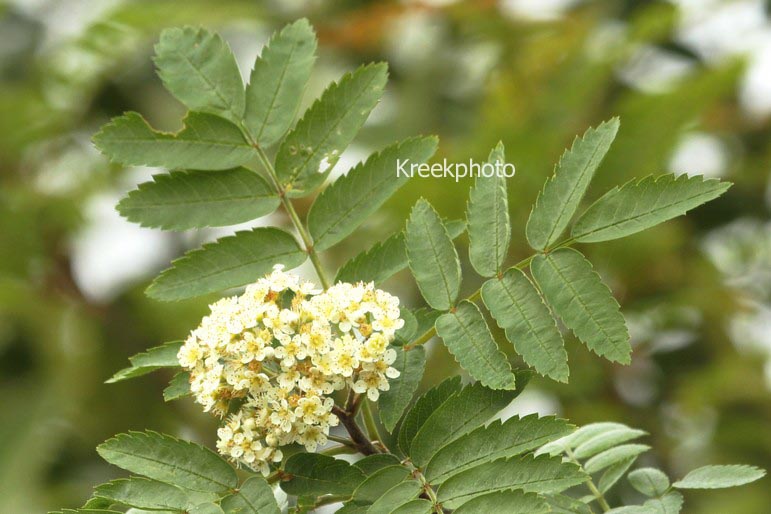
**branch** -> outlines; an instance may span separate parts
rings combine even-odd
[[[355,420],[355,414],[350,413],[335,405],[332,411],[338,418],[349,434],[354,445],[358,451],[364,455],[371,455],[381,453],[373,444],[357,424]]]

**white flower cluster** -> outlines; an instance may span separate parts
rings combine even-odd
[[[249,286],[242,296],[224,298],[211,305],[211,312],[188,337],[178,354],[179,363],[190,371],[191,391],[204,409],[223,417],[236,405],[240,405],[219,430],[217,447],[223,455],[267,474],[270,462],[281,461],[281,446],[292,443],[303,444],[309,451],[326,442],[330,427],[338,424],[330,394],[347,386],[357,393],[365,393],[372,401],[389,388],[388,378],[396,378],[400,372],[391,367],[396,355],[388,346],[404,322],[399,319],[399,299],[366,283],[338,283],[323,293],[277,265],[271,274]]]

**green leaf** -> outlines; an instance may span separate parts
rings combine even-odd
[[[407,480],[394,486],[383,494],[376,500],[372,504],[367,510],[367,514],[390,514],[398,507],[409,503],[420,495],[422,488],[421,484],[415,480]]]
[[[282,185],[294,195],[300,196],[308,194],[323,181],[334,166],[343,151],[353,139],[381,97],[387,80],[387,66],[383,63],[361,66],[354,72],[346,75],[337,83],[332,84],[312,106],[306,111],[302,118],[284,140],[279,148],[275,164],[277,174]]]
[[[415,310],[415,315],[418,325],[416,332],[416,336],[422,335],[428,331],[434,329],[436,320],[442,315],[442,311],[438,311],[425,307]]]
[[[624,460],[619,461],[607,468],[602,475],[597,486],[601,493],[605,493],[611,489],[625,473],[626,473],[636,460],[637,456],[633,456]]]
[[[91,497],[86,502],[80,509],[92,509],[96,510],[101,509],[109,509],[112,505],[111,501],[103,498]]]
[[[471,264],[480,275],[489,277],[496,275],[501,268],[507,256],[510,238],[510,224],[509,217],[506,178],[495,173],[490,177],[478,176],[475,180],[474,187],[470,190],[467,210],[469,241],[469,255]],[[505,162],[504,148],[503,144],[499,142],[489,155],[488,163]]]
[[[272,213],[281,202],[265,180],[252,171],[242,168],[216,172],[194,171],[180,171],[153,176],[153,181],[140,184],[136,190],[132,191],[117,204],[117,209],[125,218],[142,226],[173,230],[185,230],[195,228],[225,226],[245,222]]]
[[[626,364],[630,362],[631,349],[628,332],[618,304],[607,287],[582,254],[573,249],[563,248],[546,255],[537,255],[531,263],[532,273],[548,303],[569,329],[594,352],[610,360]]]
[[[545,445],[537,451],[536,455],[545,454],[556,455],[565,452],[569,449],[571,450],[597,436],[604,433],[624,428],[629,429],[626,425],[614,422],[600,422],[585,425],[574,432],[573,433]]]
[[[155,510],[163,509],[178,510],[188,510],[201,503],[216,500],[215,494],[198,491],[187,491],[174,485],[144,478],[133,477],[128,479],[121,479],[97,486],[94,491],[95,497],[104,498],[131,507]]]
[[[440,484],[453,475],[480,464],[503,458],[512,457],[535,449],[570,432],[572,428],[565,420],[549,417],[540,418],[536,415],[530,415],[523,418],[513,417],[503,423],[499,420],[478,428],[467,435],[456,440],[441,448],[429,462],[424,471],[425,478],[432,484]]]
[[[342,507],[335,512],[338,514],[366,514],[369,505],[359,504],[354,503],[351,501],[347,501],[349,502],[344,503]],[[300,512],[308,512],[304,511],[300,510]]]
[[[463,504],[453,512],[456,514],[477,514],[481,513],[490,514],[544,514],[552,512],[551,508],[543,498],[535,494],[514,490],[508,491],[499,491],[479,496]]]
[[[272,145],[284,135],[291,125],[299,108],[314,63],[317,44],[313,29],[306,19],[299,19],[273,35],[254,65],[246,91],[245,126],[257,143],[265,148]]]
[[[212,33],[202,28],[185,27],[164,29],[161,33],[160,40],[156,45],[154,61],[158,69],[158,74],[166,87],[172,94],[191,110],[216,114],[239,124],[243,116],[245,104],[244,87],[236,61],[229,47],[218,34]]]
[[[374,502],[393,487],[409,478],[411,473],[406,467],[399,465],[394,465],[379,469],[364,479],[355,490],[353,494],[353,501],[357,504],[364,504],[368,505]]]
[[[430,306],[438,310],[448,310],[454,303],[458,296],[461,279],[461,270],[457,252],[447,231],[438,215],[429,202],[421,198],[412,209],[405,231],[405,241],[409,265],[424,298]]]
[[[569,374],[567,355],[562,337],[551,313],[544,303],[537,289],[522,271],[516,268],[509,268],[502,277],[489,280],[482,285],[482,299],[499,326],[505,330],[506,337],[513,345],[518,354],[539,373],[561,382],[567,382]]]
[[[221,501],[221,505],[226,514],[280,514],[280,510],[275,499],[272,488],[263,478],[254,476],[248,479],[243,483],[236,493],[226,497]]]
[[[545,250],[557,241],[574,214],[595,172],[609,148],[618,130],[619,121],[616,117],[593,128],[588,129],[581,138],[576,138],[571,148],[563,154],[552,177],[547,180],[530,214],[526,228],[527,241],[535,250]]]
[[[171,267],[160,274],[147,290],[147,294],[154,299],[166,301],[180,300],[249,284],[269,272],[275,264],[283,264],[288,268],[297,267],[305,261],[307,255],[298,245],[294,237],[285,231],[271,227],[261,227],[248,231],[241,231],[232,236],[227,236],[188,253],[173,262]]]
[[[219,493],[226,492],[236,487],[238,482],[236,474],[231,466],[212,451],[197,444],[154,432],[153,431],[124,433],[106,441],[97,447],[97,451],[102,458],[111,464],[158,481],[170,483],[187,489]]]
[[[660,498],[655,498],[645,502],[644,507],[648,508],[650,513],[657,514],[677,514],[681,511],[684,501],[683,497],[680,493],[673,491]]]
[[[365,475],[357,468],[344,461],[320,454],[303,452],[293,455],[287,460],[284,471],[293,477],[289,480],[281,482],[281,488],[288,494],[299,496],[320,496],[325,494],[344,495],[351,495],[359,484],[364,481]]]
[[[670,482],[666,474],[659,470],[654,468],[642,468],[632,471],[627,478],[630,483],[636,490],[649,497],[657,497],[662,495],[670,488]]]
[[[458,474],[444,482],[438,489],[437,496],[443,507],[454,509],[474,498],[490,493],[512,489],[545,494],[560,492],[585,481],[586,476],[577,465],[563,461],[559,458],[543,456],[536,458],[525,456],[520,458],[501,459],[474,467]]]
[[[367,456],[355,462],[353,465],[361,471],[364,475],[368,476],[383,468],[400,464],[400,460],[393,454],[381,453]]]
[[[745,465],[709,465],[692,470],[682,479],[674,483],[673,486],[680,489],[713,489],[735,487],[753,482],[765,476],[767,471],[756,467]]]
[[[418,500],[413,500],[393,510],[390,514],[430,514],[433,508],[433,504],[429,501],[424,499],[416,499]]]
[[[214,503],[205,503],[196,506],[190,510],[189,509],[189,514],[225,514],[222,508],[218,505]]]
[[[186,396],[191,395],[190,382],[190,373],[185,370],[174,375],[169,384],[163,391],[163,399],[167,402],[179,399]]]
[[[320,251],[327,249],[349,236],[355,229],[376,211],[397,191],[408,181],[409,177],[396,175],[397,161],[405,159],[419,164],[427,161],[436,151],[437,137],[419,137],[406,140],[392,145],[379,152],[372,155],[364,162],[359,164],[324,190],[315,200],[308,215],[308,228],[313,239],[315,248]]]
[[[624,237],[641,231],[681,215],[702,204],[718,197],[730,188],[731,183],[701,177],[675,176],[670,174],[657,177],[650,176],[639,180],[635,179],[618,188],[612,189],[593,204],[581,216],[572,229],[572,237],[580,242],[600,242]]]
[[[407,257],[404,240],[404,234],[401,232],[388,238],[384,241],[376,243],[372,248],[357,255],[342,266],[338,272],[334,282],[355,282],[359,281],[381,283],[408,266]],[[465,231],[465,222],[458,220],[444,221],[445,227],[451,238],[455,239]]]
[[[684,501],[683,496],[675,490],[659,498],[655,498],[647,501],[642,505],[619,507],[606,512],[608,514],[677,514],[681,511]]]
[[[441,337],[445,345],[456,360],[474,379],[478,380],[484,385],[493,389],[512,389],[516,388],[515,377],[505,354],[500,351],[490,332],[486,322],[479,309],[475,304],[467,300],[463,300],[455,309],[440,316],[436,321],[437,334]]]
[[[593,510],[587,505],[579,500],[573,498],[564,494],[549,495],[546,499],[553,513],[560,514],[594,514]]]
[[[426,360],[425,349],[421,345],[406,351],[402,348],[396,348],[397,356],[392,366],[400,372],[400,376],[390,381],[390,390],[381,393],[378,403],[379,414],[384,426],[389,433],[393,431],[396,425],[412,399],[419,385],[423,375]]]
[[[461,380],[459,376],[455,376],[447,379],[428,391],[419,398],[410,410],[405,417],[400,429],[398,440],[398,445],[405,454],[409,454],[411,445],[418,431],[422,428],[433,412],[437,410],[442,404],[455,394],[461,390]]]
[[[103,127],[93,138],[95,146],[113,162],[124,165],[165,167],[171,169],[212,170],[224,170],[237,167],[249,161],[254,155],[254,150],[246,141],[238,128],[227,121],[209,114],[189,112],[184,121],[184,128],[175,134],[157,132],[152,129],[139,113],[130,112],[114,119]]]
[[[593,437],[585,442],[577,446],[573,453],[575,458],[580,459],[586,459],[617,445],[643,436],[647,434],[645,431],[626,427],[619,427],[619,428],[606,431]]]
[[[396,331],[393,344],[396,346],[402,346],[410,342],[416,335],[418,327],[418,321],[414,314],[408,309],[403,306],[400,309],[400,317],[404,322],[402,328]]]
[[[121,512],[116,510],[96,509],[63,509],[49,512],[48,514],[122,514]],[[156,511],[159,514],[163,514],[163,513]],[[132,514],[130,510],[128,514]]]
[[[181,340],[174,342],[170,342],[135,355],[129,358],[131,366],[123,369],[114,374],[106,383],[113,383],[145,375],[161,368],[174,367],[179,367],[180,365],[177,359],[177,354],[182,344]]]
[[[419,467],[424,467],[441,448],[462,436],[472,431],[487,421],[512,401],[521,391],[527,381],[523,376],[522,384],[518,390],[493,390],[476,383],[465,387],[460,391],[454,394],[434,410],[416,434],[410,446],[409,454],[414,464]]]
[[[649,450],[650,446],[642,444],[625,444],[608,449],[596,455],[585,462],[584,468],[588,474],[593,474],[621,461],[637,456]]]

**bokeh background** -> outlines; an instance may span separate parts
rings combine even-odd
[[[211,443],[215,425],[188,400],[165,405],[160,394],[170,376],[162,373],[115,385],[102,384],[132,354],[165,341],[183,338],[205,311],[208,299],[170,304],[151,301],[142,294],[150,278],[186,249],[236,230],[232,227],[188,233],[164,233],[130,225],[113,208],[120,196],[158,170],[110,166],[92,147],[89,137],[112,116],[136,109],[160,129],[178,129],[183,109],[162,87],[151,64],[152,45],[163,27],[198,23],[220,31],[232,45],[245,75],[272,30],[300,16],[309,17],[320,35],[319,62],[305,101],[310,102],[330,80],[366,61],[388,60],[392,76],[384,99],[335,170],[339,173],[387,142],[421,132],[441,135],[440,158],[481,159],[501,139],[518,173],[509,183],[513,234],[512,262],[528,255],[523,227],[538,190],[564,148],[588,126],[618,114],[623,127],[590,192],[591,198],[633,177],[668,171],[724,178],[736,184],[725,196],[675,221],[621,241],[583,247],[617,296],[630,325],[635,350],[631,367],[613,366],[595,357],[570,338],[571,382],[564,386],[537,379],[515,407],[521,412],[559,413],[578,423],[615,419],[647,430],[655,450],[642,460],[676,475],[704,463],[743,462],[771,468],[771,201],[771,3],[758,0],[599,1],[543,0],[323,1],[319,0],[227,1],[14,0],[0,3],[0,513],[26,513],[82,504],[92,487],[115,473],[99,460],[93,447],[116,432],[150,428]],[[462,218],[469,181],[414,179],[353,237],[327,252],[325,263],[332,271],[349,257],[401,228],[413,201],[425,195],[445,217]],[[688,513],[769,513],[771,490],[766,480],[741,489],[687,495]],[[456,371],[454,361],[435,343],[423,388]],[[407,272],[384,285],[411,306],[420,302]],[[480,285],[469,271],[463,287],[470,292]],[[621,487],[613,494],[626,498],[633,493]],[[269,222],[288,224],[279,212]]]

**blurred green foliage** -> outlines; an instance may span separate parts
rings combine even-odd
[[[507,15],[498,2],[280,2],[169,0],[110,2],[41,0],[0,4],[0,331],[0,512],[22,512],[21,504],[40,510],[80,503],[92,486],[113,474],[94,452],[94,446],[118,431],[150,428],[211,443],[212,423],[187,401],[165,406],[160,393],[169,377],[162,374],[111,386],[102,384],[130,355],[167,340],[182,338],[205,310],[205,300],[161,305],[141,293],[148,280],[173,256],[212,234],[166,234],[162,241],[139,239],[140,251],[155,255],[143,269],[106,291],[85,286],[90,266],[81,262],[83,240],[111,214],[93,207],[100,199],[111,202],[136,183],[137,173],[107,164],[88,141],[102,122],[127,110],[140,110],[158,128],[177,129],[182,113],[154,75],[149,54],[161,28],[201,23],[222,33],[233,46],[245,72],[272,30],[295,18],[308,15],[320,35],[320,67],[304,100],[308,104],[334,75],[369,60],[389,60],[391,77],[385,99],[339,169],[389,141],[419,133],[440,135],[439,158],[481,160],[499,139],[518,172],[509,184],[514,257],[528,256],[523,227],[540,186],[565,146],[588,126],[617,115],[623,120],[619,135],[594,184],[595,195],[632,177],[676,170],[671,163],[689,134],[705,134],[721,150],[721,173],[736,184],[724,197],[680,219],[627,239],[584,249],[611,286],[630,322],[635,350],[631,367],[611,365],[591,356],[574,341],[568,344],[572,372],[569,385],[537,380],[530,400],[542,410],[555,409],[578,424],[613,419],[650,431],[656,462],[674,476],[703,463],[741,462],[771,468],[771,380],[762,372],[771,356],[768,339],[771,296],[771,227],[767,197],[771,148],[771,118],[749,114],[738,98],[748,64],[739,58],[708,59],[677,37],[683,14],[666,2],[579,2],[561,16],[545,21]],[[402,227],[410,206],[423,195],[448,218],[462,217],[469,182],[416,178],[353,238],[333,250],[329,269]],[[687,500],[692,512],[763,512],[771,500],[764,481],[740,490],[701,494]],[[649,48],[676,58],[687,68],[655,87],[645,87],[646,72],[629,72]],[[434,344],[424,387],[457,370],[451,356]],[[417,302],[417,292],[404,272],[385,284],[409,304]],[[120,237],[102,241],[104,260],[122,254]],[[120,271],[126,261],[102,262]],[[665,65],[653,61],[651,74]],[[614,494],[635,495],[630,487]],[[480,285],[464,283],[469,293]]]

